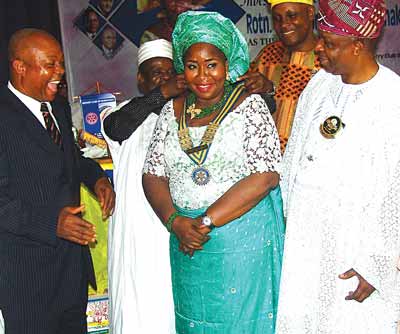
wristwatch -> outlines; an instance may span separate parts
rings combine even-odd
[[[214,226],[213,221],[211,217],[206,215],[203,215],[201,218],[201,223],[211,229],[211,230],[215,228],[215,224]]]

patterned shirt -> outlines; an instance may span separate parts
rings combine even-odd
[[[320,68],[319,60],[313,51],[303,52],[294,52],[290,53],[282,43],[281,40],[270,44],[263,48],[252,63],[250,70],[259,72],[266,76],[268,79],[273,81],[276,88],[275,100],[277,105],[276,112],[272,114],[278,130],[282,152],[284,152],[291,130],[293,120],[298,99],[301,93],[311,78]]]

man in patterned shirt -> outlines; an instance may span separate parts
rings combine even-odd
[[[310,79],[320,68],[318,59],[314,53],[314,49],[317,39],[313,32],[313,25],[315,12],[312,0],[267,0],[271,5],[274,30],[279,40],[264,47],[257,56],[251,65],[251,71],[261,73],[274,82],[275,92],[275,99],[277,106],[276,111],[273,115],[278,131],[280,139],[282,152],[284,151],[289,137],[297,103],[299,96]]]

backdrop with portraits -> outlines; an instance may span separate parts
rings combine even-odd
[[[121,92],[120,100],[132,97],[138,94],[136,83],[137,59],[137,50],[141,42],[158,35],[162,37],[170,36],[172,29],[167,23],[166,17],[173,11],[177,12],[189,9],[200,10],[214,10],[232,19],[245,36],[248,42],[252,60],[263,46],[274,40],[274,36],[271,16],[265,0],[182,0],[178,1],[162,0],[84,0],[64,1],[58,0],[59,12],[64,51],[66,59],[70,98],[96,90],[96,81],[104,91]],[[396,36],[400,22],[400,6],[397,0],[387,0],[388,7],[387,11],[385,32],[378,49],[377,57],[380,62],[400,73],[400,40]],[[160,3],[165,4],[162,9]]]

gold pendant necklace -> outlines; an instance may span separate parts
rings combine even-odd
[[[198,108],[195,107],[195,104],[190,105],[186,110],[186,113],[190,114],[190,119],[192,119],[199,115],[202,111],[202,109]]]
[[[337,116],[329,116],[320,126],[320,132],[322,136],[328,139],[334,139],[342,129],[344,129],[345,125],[341,119]]]

